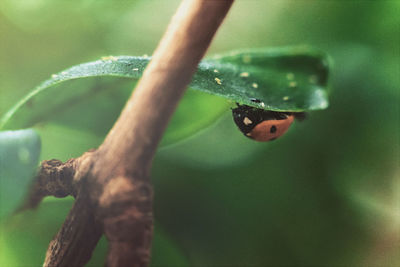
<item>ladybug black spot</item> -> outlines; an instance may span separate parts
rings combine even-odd
[[[277,130],[276,126],[274,124],[272,127],[271,125],[270,132],[271,133],[275,133]]]

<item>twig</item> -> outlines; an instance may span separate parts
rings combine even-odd
[[[45,266],[81,266],[86,263],[102,233],[106,235],[109,242],[109,251],[107,259],[107,266],[147,266],[149,262],[153,225],[152,206],[153,192],[150,180],[150,167],[157,146],[169,120],[192,77],[199,62],[205,53],[214,35],[234,0],[209,1],[205,0],[184,0],[178,9],[141,79],[114,126],[99,149],[74,160],[73,182],[71,192],[75,192],[76,201],[61,229],[51,243],[46,255]]]

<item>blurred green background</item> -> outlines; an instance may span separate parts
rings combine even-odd
[[[235,127],[227,107],[219,119],[190,138],[159,149],[152,169],[155,194],[156,235],[153,248],[153,265],[179,265],[216,266],[220,265],[253,266],[400,266],[400,117],[400,1],[295,1],[239,0],[235,4],[209,50],[209,54],[244,48],[307,44],[321,49],[331,55],[335,63],[331,75],[332,92],[329,109],[311,113],[305,122],[294,124],[285,136],[271,143],[257,143],[245,138]],[[94,60],[106,55],[135,55],[152,54],[167,24],[178,5],[178,1],[110,0],[53,1],[49,0],[0,0],[0,116],[31,89],[54,73],[78,63]],[[63,221],[72,203],[72,198],[60,200],[48,198],[37,211],[19,214],[1,222],[0,266],[40,266],[48,243]],[[64,160],[78,155],[101,142],[102,137],[65,125],[37,126],[43,140],[42,159],[57,158]],[[90,265],[100,266],[105,256],[106,242],[102,239]],[[199,94],[203,109],[219,114],[220,107]],[[198,118],[186,110],[178,116],[190,126]],[[181,126],[177,131],[188,130]]]

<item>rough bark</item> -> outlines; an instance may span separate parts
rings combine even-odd
[[[61,197],[72,194],[76,199],[74,205],[59,232],[51,242],[46,255],[44,266],[82,266],[90,259],[91,254],[102,234],[105,234],[109,242],[109,249],[106,266],[148,266],[150,259],[150,253],[153,225],[152,205],[153,191],[150,180],[150,166],[158,144],[170,118],[193,75],[199,62],[205,53],[214,35],[234,0],[209,1],[205,0],[184,0],[178,9],[142,77],[115,124],[100,147],[66,163],[53,160],[43,162],[27,207],[36,206],[44,196],[50,195]]]

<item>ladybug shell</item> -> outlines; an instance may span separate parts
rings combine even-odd
[[[255,126],[250,132],[246,134],[249,137],[257,141],[263,142],[267,141],[271,141],[283,135],[288,129],[294,120],[294,116],[292,115],[288,115],[286,119],[276,120],[272,119],[270,120],[266,120],[262,121]]]

